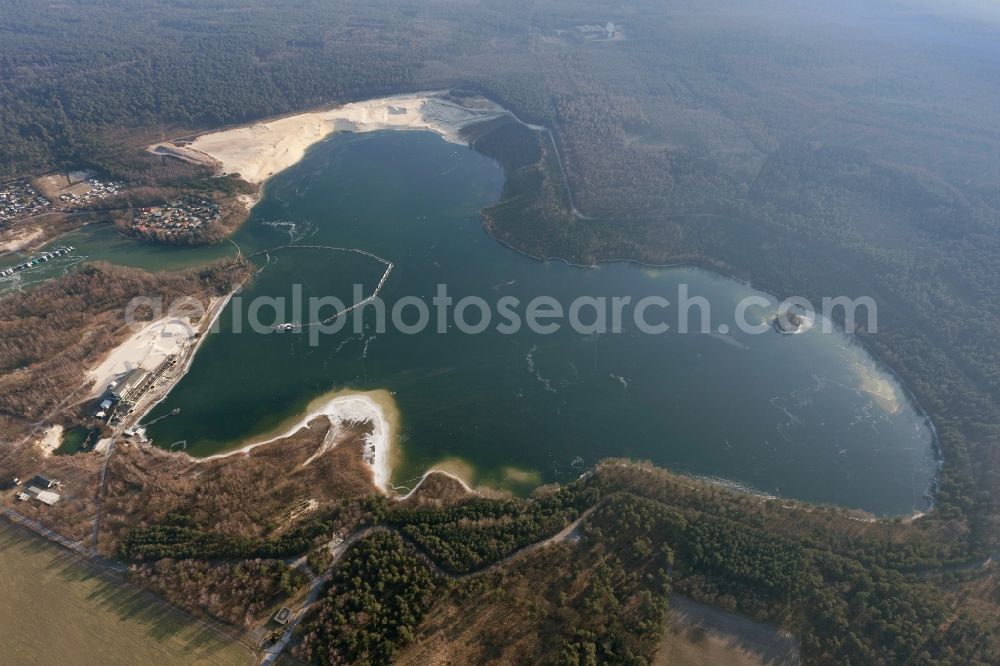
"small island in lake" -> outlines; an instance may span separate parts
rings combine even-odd
[[[790,310],[784,313],[779,312],[773,321],[773,326],[777,332],[788,335],[801,333],[810,328],[812,324],[812,320],[803,313]]]

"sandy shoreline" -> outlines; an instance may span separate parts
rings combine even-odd
[[[159,319],[145,326],[113,350],[103,362],[87,373],[93,379],[95,395],[101,393],[111,381],[134,367],[156,365],[171,354],[180,354],[183,359],[181,367],[164,378],[164,385],[155,388],[139,402],[135,414],[127,420],[138,425],[154,407],[165,399],[176,384],[188,371],[199,349],[235,292],[224,298],[211,299],[206,315],[198,325],[192,325],[189,320],[171,315]],[[246,453],[258,447],[290,437],[317,418],[326,416],[333,428],[326,441],[304,465],[308,464],[337,444],[337,437],[346,423],[367,422],[372,424],[372,431],[366,438],[365,458],[372,467],[372,482],[382,492],[391,493],[392,453],[392,439],[398,423],[398,411],[390,393],[384,390],[361,392],[346,390],[329,393],[314,400],[299,419],[279,433],[257,441],[252,441],[236,449],[202,458],[191,456],[197,462],[213,460]],[[39,444],[47,456],[60,445],[62,426],[53,426]],[[139,435],[144,436],[144,429],[139,427]]]
[[[348,390],[332,392],[313,401],[302,417],[279,433],[257,441],[253,441],[235,450],[196,459],[201,462],[247,453],[258,447],[288,438],[304,428],[308,428],[310,422],[318,418],[326,417],[332,425],[334,438],[346,423],[367,422],[372,424],[372,432],[365,437],[366,447],[365,455],[372,467],[373,483],[380,491],[389,493],[391,489],[390,481],[392,468],[392,437],[398,423],[398,411],[390,393],[384,390],[357,392]],[[328,449],[322,448],[302,465],[307,465]]]
[[[493,119],[508,114],[505,109],[483,98],[475,98],[469,107],[448,99],[445,90],[391,96],[346,104],[337,108],[308,112],[198,136],[191,142],[164,142],[151,145],[146,149],[157,154],[167,155],[213,167],[221,174],[239,174],[244,181],[259,185],[275,174],[301,161],[309,147],[338,131],[367,132],[390,129],[430,130],[439,134],[447,141],[464,143],[460,136],[461,129],[472,123]]]
[[[471,486],[470,483],[457,474],[436,467],[432,467],[423,473],[413,488],[403,495],[397,497],[400,501],[405,500],[415,495],[421,487],[424,482],[432,475],[443,475],[459,483],[462,488],[468,493],[474,496],[480,496],[482,493]]]

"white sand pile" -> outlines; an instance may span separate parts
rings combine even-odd
[[[140,367],[153,371],[168,355],[180,353],[186,344],[194,338],[197,329],[190,324],[186,317],[166,316],[149,324],[136,332],[120,345],[111,351],[102,363],[88,372],[88,378],[94,381],[92,396],[100,395],[111,382],[130,370]]]
[[[62,444],[63,426],[59,425],[53,425],[46,430],[42,438],[37,444],[43,453],[43,456],[48,457]]]
[[[161,154],[171,154],[189,160],[214,166],[223,174],[239,174],[247,182],[257,184],[300,161],[308,148],[336,131],[366,132],[389,129],[417,129],[434,131],[449,141],[461,143],[460,130],[469,124],[498,117],[507,113],[503,108],[482,98],[475,99],[474,109],[443,98],[446,93],[432,92],[387,97],[348,104],[334,109],[304,113],[228,130],[201,135],[188,145],[179,146],[169,142],[151,145],[148,150]]]

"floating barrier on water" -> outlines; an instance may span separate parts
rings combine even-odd
[[[305,327],[324,325],[344,315],[373,301],[377,298],[394,267],[394,263],[384,258],[362,249],[315,245],[300,245],[288,244],[283,246],[260,251],[250,255],[249,258],[261,255],[268,255],[272,252],[285,249],[314,249],[349,252],[360,254],[373,259],[385,265],[386,269],[384,273],[372,294],[364,299],[320,321],[303,324],[299,322],[291,322],[276,324],[273,329],[279,332],[285,332],[299,330]]]

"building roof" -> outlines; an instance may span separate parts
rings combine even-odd
[[[121,380],[119,386],[120,389],[125,390],[128,388],[133,388],[141,382],[147,375],[148,371],[142,368],[136,368],[129,371]]]
[[[38,500],[50,506],[58,502],[61,498],[60,494],[50,491],[39,491],[36,496]]]
[[[148,371],[142,368],[136,368],[131,370],[111,389],[114,396],[121,398],[126,397],[149,375]]]
[[[48,490],[44,490],[33,485],[30,485],[24,492],[18,495],[22,494],[30,498],[34,498],[48,505],[53,505],[59,501],[61,497],[59,494]]]
[[[35,475],[28,483],[29,486],[35,486],[45,490],[58,484],[56,480],[51,480],[42,475]]]

